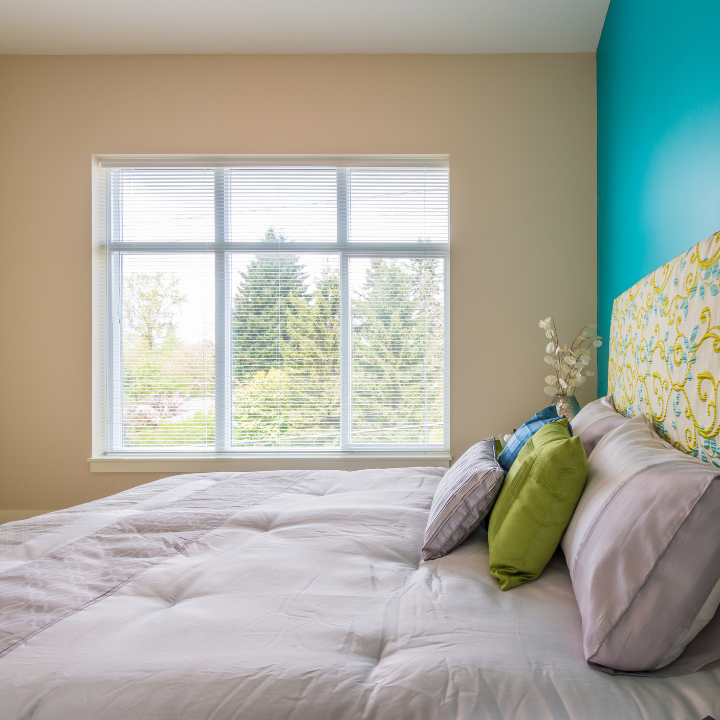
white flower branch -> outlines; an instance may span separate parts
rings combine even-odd
[[[569,348],[560,345],[554,319],[549,317],[540,321],[539,326],[545,330],[546,337],[550,340],[546,347],[545,362],[554,368],[556,374],[546,376],[544,392],[549,395],[557,395],[563,397],[574,394],[575,389],[583,384],[588,377],[593,377],[594,373],[588,367],[591,361],[590,349],[602,346],[602,338],[596,334],[597,325],[592,324],[585,326],[575,338]]]

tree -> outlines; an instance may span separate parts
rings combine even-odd
[[[175,312],[187,299],[179,291],[179,278],[173,273],[158,272],[154,273],[131,272],[125,275],[123,286],[123,369],[125,441],[128,445],[137,445],[137,432],[143,428],[157,428],[164,421],[183,415],[191,384],[186,368],[173,357],[180,349],[175,333],[176,327],[174,319]]]
[[[283,347],[283,357],[286,364],[312,372],[324,374],[334,374],[339,372],[340,356],[340,312],[339,279],[337,271],[329,266],[325,266],[310,298],[294,298],[288,324],[288,342]]]
[[[423,349],[423,382],[426,395],[425,402],[426,442],[442,443],[443,439],[444,405],[444,308],[442,266],[438,259],[411,259],[410,264],[413,277],[413,296],[418,304],[415,317],[416,325]]]
[[[164,342],[174,338],[175,326],[173,321],[175,309],[187,300],[178,290],[179,278],[173,273],[169,274],[164,272],[150,273],[132,272],[125,275],[123,290],[123,308],[124,320],[130,334],[125,337],[126,342],[135,340],[145,350],[155,350]]]
[[[302,409],[302,434],[322,436],[318,443],[324,445],[337,445],[339,441],[340,425],[340,310],[339,277],[335,268],[324,266],[308,303],[303,299],[296,299],[289,324],[289,342],[283,346],[283,358],[294,393],[293,402]]]
[[[255,442],[264,446],[279,447],[284,445],[337,446],[339,442],[340,424],[340,358],[339,277],[334,269],[325,266],[311,294],[289,298],[285,336],[281,345],[277,365],[271,365],[235,382],[233,396],[233,440],[242,443]]]
[[[437,259],[405,260],[372,259],[364,284],[354,303],[353,354],[353,430],[360,433],[356,440],[371,442],[428,442],[430,426],[441,422],[443,366],[442,299]]]
[[[241,276],[241,280],[233,300],[233,334],[234,370],[236,378],[247,379],[257,372],[281,365],[286,354],[292,351],[285,347],[290,341],[290,326],[293,316],[302,305],[298,305],[298,301],[305,303],[309,301],[304,271],[296,256],[289,253],[257,254]],[[268,242],[279,242],[285,239],[269,228],[264,239]]]

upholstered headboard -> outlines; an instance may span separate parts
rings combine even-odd
[[[720,467],[720,452],[717,445],[720,422],[718,411],[718,386],[720,382],[720,233],[715,233],[641,280],[615,300],[611,319],[608,387],[618,411],[627,416],[643,413],[664,437],[679,449]]]

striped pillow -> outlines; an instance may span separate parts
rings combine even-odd
[[[425,560],[433,560],[447,555],[467,538],[476,528],[489,511],[501,487],[504,475],[502,467],[498,463],[494,438],[489,438],[472,446],[458,459],[443,477],[434,495],[422,550]]]

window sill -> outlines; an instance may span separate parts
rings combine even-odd
[[[368,453],[357,453],[310,454],[304,453],[284,454],[257,454],[238,456],[201,456],[175,457],[122,455],[103,456],[88,458],[91,473],[121,473],[134,472],[151,473],[160,472],[187,473],[228,471],[232,472],[293,469],[330,470],[334,469],[351,470],[399,467],[449,467],[452,457],[449,453],[439,452],[417,453],[398,453],[388,452]]]

